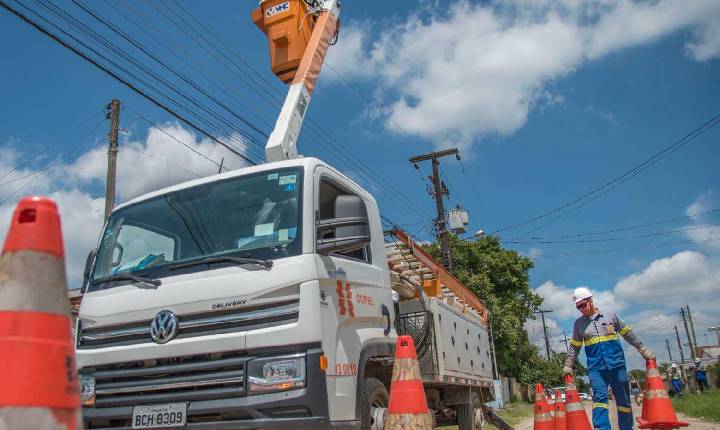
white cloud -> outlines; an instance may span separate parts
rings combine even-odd
[[[707,215],[693,218],[694,222],[687,227],[688,229],[684,232],[685,236],[699,245],[711,249],[720,250],[720,227],[716,221],[715,223],[709,222],[713,217],[709,214]],[[690,216],[708,212],[720,205],[715,195],[714,190],[710,190],[698,196],[696,200],[686,209],[686,215]]]
[[[720,17],[716,16],[712,16],[704,23],[699,25],[695,32],[696,40],[689,43],[686,47],[686,51],[690,57],[697,61],[702,61],[720,58]]]
[[[477,138],[490,134],[506,135],[514,132],[526,122],[529,112],[542,102],[548,84],[569,74],[585,63],[619,50],[651,42],[679,29],[694,28],[694,38],[687,46],[688,54],[698,60],[712,58],[717,52],[720,2],[713,0],[682,2],[671,0],[644,2],[628,0],[505,0],[483,5],[460,0],[448,9],[447,5],[425,8],[402,23],[389,21],[373,29],[368,26],[349,26],[341,45],[330,53],[333,66],[342,69],[350,78],[363,76],[377,80],[383,88],[388,130],[398,130],[393,124],[401,124],[402,130],[448,145],[468,144]],[[372,30],[382,34],[370,43]]]
[[[568,288],[562,285],[557,285],[552,281],[546,281],[533,291],[544,299],[543,306],[552,309],[555,317],[561,319],[573,319],[580,316],[579,312],[575,309],[572,299],[574,288]],[[617,299],[612,291],[601,291],[593,290],[593,301],[600,310],[620,312],[625,308],[625,304]]]
[[[41,169],[21,168],[0,179],[0,201],[8,200],[0,205],[0,243],[4,242],[11,215],[18,200],[25,195],[47,195],[55,200],[59,207],[66,254],[66,263],[69,287],[76,288],[80,286],[87,253],[96,245],[103,222],[104,206],[104,195],[96,194],[104,191],[107,161],[105,144],[99,142],[72,162],[66,162],[61,159],[45,160],[45,165],[54,167],[45,170]],[[118,201],[124,201],[143,193],[187,180],[217,173],[218,167],[207,160],[187,149],[157,128],[151,128],[146,139],[142,141],[125,138],[121,140],[118,162],[118,178],[117,183]],[[162,129],[196,151],[218,161],[225,156],[225,165],[230,169],[242,167],[244,163],[225,149],[208,139],[201,139],[192,132],[176,124],[162,124]],[[0,147],[0,175],[4,175],[20,165],[29,156],[11,146]],[[15,195],[10,195],[25,184],[30,184]],[[103,190],[91,192],[87,190]]]
[[[527,254],[528,258],[532,259],[537,258],[543,255],[544,251],[540,248],[537,248],[533,247],[528,250]]]
[[[641,272],[622,278],[615,286],[614,293],[620,299],[644,304],[676,306],[692,300],[700,310],[717,310],[720,305],[720,268],[717,263],[700,253],[692,251],[682,251],[670,257],[655,260]]]
[[[686,208],[685,214],[688,216],[694,216],[699,214],[704,213],[718,206],[714,193],[714,190],[709,190],[704,193],[700,194],[693,203]]]

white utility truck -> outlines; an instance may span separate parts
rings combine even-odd
[[[189,429],[320,428],[382,429],[388,398],[397,333],[413,335],[417,343],[428,402],[438,422],[458,422],[462,430],[483,428],[482,402],[492,400],[492,370],[486,312],[482,303],[401,231],[392,231],[392,241],[386,244],[378,207],[373,196],[338,170],[317,159],[296,157],[295,144],[314,83],[308,76],[319,73],[317,59],[335,33],[339,11],[336,2],[263,1],[256,19],[280,19],[287,13],[311,21],[313,32],[297,72],[305,77],[293,85],[267,148],[267,163],[191,181],[144,195],[115,207],[104,228],[97,249],[89,256],[77,328],[77,354],[85,428],[95,429],[185,428]]]

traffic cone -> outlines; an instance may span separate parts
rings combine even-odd
[[[384,430],[431,430],[433,425],[431,416],[427,405],[416,351],[413,340],[410,336],[400,336],[397,340],[394,366],[393,370],[388,413],[384,426]]]
[[[555,394],[554,428],[556,430],[566,430],[566,417],[565,408],[560,390],[555,390]]]
[[[646,360],[646,380],[645,389],[643,395],[643,404],[641,417],[636,418],[639,424],[639,428],[644,429],[669,429],[682,427],[686,427],[690,423],[678,421],[664,384],[659,373],[655,359]]]
[[[565,379],[566,387],[565,395],[566,401],[565,407],[566,415],[566,428],[572,430],[591,430],[592,428],[583,404],[576,389],[572,375],[566,375]]]
[[[0,259],[0,358],[0,430],[77,430],[81,425],[78,383],[76,373],[65,276],[63,240],[60,229],[60,220],[56,204],[48,198],[33,197],[22,199],[14,211]]]
[[[552,411],[544,394],[544,389],[542,385],[538,383],[535,387],[535,397],[534,420],[534,430],[553,430],[554,425],[553,420]]]

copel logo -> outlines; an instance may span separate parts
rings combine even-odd
[[[289,2],[285,2],[275,6],[268,8],[265,13],[266,17],[272,17],[279,14],[287,12],[289,12],[290,8],[290,4]]]

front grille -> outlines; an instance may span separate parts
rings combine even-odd
[[[179,321],[177,338],[181,338],[213,334],[228,333],[241,330],[245,331],[297,322],[299,315],[299,300],[278,302],[223,311],[208,312],[178,316]],[[152,342],[150,334],[150,319],[117,325],[83,329],[78,340],[78,349],[91,349]]]
[[[236,352],[209,354],[109,365],[96,368],[92,373],[96,380],[96,398],[95,407],[101,408],[107,407],[130,406],[140,404],[156,404],[177,402],[207,400],[241,396],[245,394],[245,365],[247,358]]]

